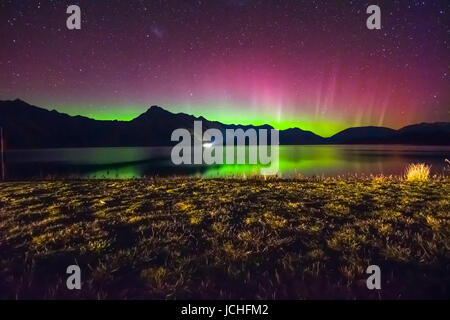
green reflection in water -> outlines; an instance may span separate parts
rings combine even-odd
[[[307,174],[313,171],[321,170],[325,172],[330,171],[335,171],[337,167],[344,168],[348,166],[349,162],[343,159],[341,155],[342,151],[336,148],[328,146],[318,146],[314,148],[307,147],[303,148],[298,146],[279,146],[279,173],[282,175],[291,175],[299,173]],[[261,169],[269,165],[253,164],[222,164],[208,167],[203,176],[210,177],[218,177],[238,175],[256,175],[260,173]],[[248,163],[248,155],[249,147],[235,147],[235,151],[238,148],[245,148],[246,152],[246,160]]]

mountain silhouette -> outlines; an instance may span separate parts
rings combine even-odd
[[[407,126],[400,129],[395,139],[396,143],[406,143],[409,141],[413,141],[417,144],[424,144],[424,145],[432,143],[432,144],[445,145],[450,145],[450,122],[439,122],[437,123],[423,123],[412,125]]]
[[[193,133],[194,121],[202,121],[202,130],[213,128],[225,133],[226,129],[274,129],[270,125],[254,126],[250,125],[226,124],[183,113],[173,113],[157,106],[151,106],[147,111],[130,121],[104,120],[96,120],[81,116],[71,116],[31,105],[18,99],[13,101],[0,101],[0,124],[3,128],[7,147],[11,149],[24,148],[99,147],[136,146],[170,146],[176,143],[171,141],[171,134],[175,129],[184,128]],[[279,131],[280,145],[311,144],[389,144],[393,143],[435,145],[450,145],[450,123],[441,123],[424,123],[408,126],[398,130],[381,127],[364,127],[350,128],[342,131],[329,138],[324,138],[309,131],[293,128]]]
[[[342,131],[338,133],[327,139],[330,143],[337,144],[357,144],[368,143],[366,144],[375,143],[388,143],[392,142],[397,133],[396,130],[384,127],[366,126],[368,127],[359,127],[349,128]]]
[[[280,144],[285,145],[293,145],[314,144],[322,144],[326,142],[326,139],[313,133],[310,131],[305,131],[298,128],[290,128],[285,130],[280,130],[279,137],[280,135]]]

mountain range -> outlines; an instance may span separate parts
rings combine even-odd
[[[3,129],[7,147],[11,149],[26,148],[96,147],[141,146],[169,146],[174,144],[170,138],[173,131],[178,128],[185,128],[193,132],[193,125],[195,120],[202,120],[202,129],[216,128],[224,132],[227,129],[239,129],[258,128],[273,129],[270,125],[259,126],[227,124],[183,113],[172,113],[158,106],[152,106],[147,111],[131,121],[103,120],[96,120],[81,116],[71,116],[31,105],[21,100],[17,99],[13,101],[0,101],[0,125]],[[450,122],[438,122],[436,123],[423,123],[407,126],[397,130],[376,126],[348,128],[328,138],[322,137],[310,131],[305,131],[295,127],[279,131],[280,145],[322,144],[405,144],[428,145],[450,145]]]

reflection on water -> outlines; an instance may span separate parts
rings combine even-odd
[[[170,147],[137,147],[135,148],[86,148],[27,150],[11,150],[6,154],[8,178],[13,179],[46,178],[56,177],[77,178],[102,178],[111,179],[136,178],[154,175],[166,176],[171,175],[195,175],[209,177],[218,177],[236,175],[250,175],[259,173],[262,166],[246,164],[204,166],[206,165],[187,165],[177,166],[173,165],[170,159]],[[422,162],[432,166],[432,173],[443,174],[446,167],[445,159],[450,157],[450,147],[418,146],[400,146],[366,145],[336,146],[327,145],[323,146],[280,146],[279,170],[280,176],[287,177],[299,174],[308,176],[317,175],[331,176],[345,174],[402,174],[409,163]]]

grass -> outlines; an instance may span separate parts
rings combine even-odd
[[[419,164],[411,164],[407,167],[406,172],[406,177],[407,181],[427,181],[429,180],[430,170],[430,166],[428,166],[422,163],[417,163]]]
[[[285,179],[248,177],[244,179],[158,178],[135,180],[95,180],[15,182],[0,183],[0,298],[7,299],[61,298],[66,299],[179,299],[194,298],[241,299],[313,299],[317,298],[368,299],[450,298],[450,178],[438,177],[419,183],[410,183],[401,177],[373,177],[309,178]],[[66,267],[77,263],[82,269],[82,291],[66,290]],[[366,268],[372,264],[380,265],[382,273],[382,291],[369,291],[366,287]]]

